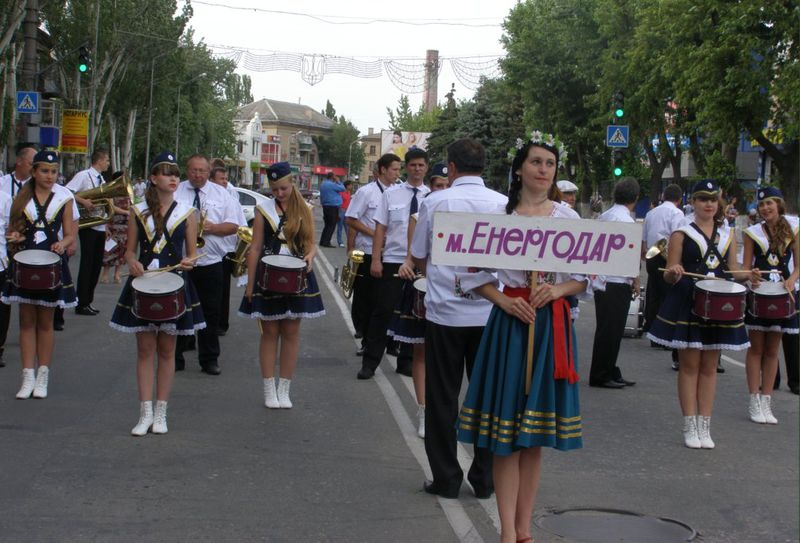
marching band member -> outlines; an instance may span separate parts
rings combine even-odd
[[[472,291],[494,304],[480,343],[466,396],[458,420],[458,439],[489,451],[494,455],[494,480],[503,542],[532,541],[530,528],[541,472],[542,446],[568,450],[582,447],[582,429],[578,393],[576,338],[570,315],[568,296],[587,297],[588,280],[584,275],[499,270],[496,277],[488,271],[458,275],[458,284],[464,292]],[[505,213],[524,216],[579,219],[578,214],[567,205],[559,202],[555,179],[559,161],[565,158],[564,146],[554,137],[534,130],[529,141],[520,140],[513,150],[512,179]],[[535,324],[533,360],[527,360],[529,325]],[[502,291],[498,289],[498,279],[504,286]],[[532,277],[534,273],[538,275],[533,285]],[[527,375],[533,376],[528,384]]]
[[[143,437],[151,428],[154,434],[167,434],[166,412],[175,372],[175,355],[176,335],[190,335],[205,326],[197,292],[188,275],[176,274],[184,278],[184,302],[187,311],[173,320],[155,322],[138,317],[133,310],[135,304],[133,279],[144,275],[147,270],[176,266],[178,270],[187,271],[193,267],[196,253],[197,221],[194,208],[174,200],[174,195],[180,181],[178,165],[173,154],[164,151],[154,159],[150,169],[150,183],[145,192],[145,201],[132,207],[134,219],[129,221],[125,258],[131,274],[124,286],[110,322],[111,327],[123,332],[136,333],[137,343],[137,372],[140,418],[130,434]],[[156,403],[153,409],[152,396],[154,381],[156,385]],[[155,376],[153,364],[157,362],[158,370]]]
[[[34,290],[18,288],[13,281],[7,281],[3,288],[2,303],[20,302],[20,343],[22,362],[22,385],[16,396],[18,399],[37,398],[47,398],[49,375],[54,345],[53,315],[55,307],[73,307],[77,306],[75,291],[66,259],[65,250],[74,240],[72,205],[74,200],[72,192],[56,183],[59,167],[59,157],[54,151],[40,151],[34,156],[32,179],[24,184],[12,203],[7,234],[10,243],[15,245],[14,249],[36,249],[53,252],[60,256],[61,285],[50,290]],[[37,362],[39,372],[34,376]]]
[[[795,286],[800,274],[798,266],[798,218],[785,215],[785,205],[781,191],[773,186],[758,190],[758,210],[764,221],[746,228],[744,239],[744,269],[752,269],[752,283],[754,290],[762,280],[782,283],[788,292],[792,293],[796,304],[799,296]],[[777,420],[772,411],[771,395],[778,369],[778,354],[783,333],[796,336],[799,332],[797,311],[789,318],[781,320],[772,320],[755,316],[748,311],[745,320],[751,344],[746,356],[746,372],[750,396],[749,415],[752,421],[758,423],[777,424]]]
[[[264,403],[267,408],[289,408],[293,406],[289,395],[291,382],[297,363],[299,348],[301,319],[321,317],[325,314],[321,296],[313,270],[313,261],[317,253],[317,247],[314,241],[314,222],[311,210],[294,183],[289,162],[279,162],[270,166],[267,171],[270,188],[274,197],[258,205],[256,209],[252,242],[247,258],[248,268],[248,283],[239,311],[240,316],[260,319],[261,336],[259,347],[259,357],[264,388]],[[283,294],[266,290],[258,283],[263,271],[262,257],[269,254],[294,256],[305,261],[307,272],[305,289],[295,294]],[[274,377],[278,354],[280,361],[279,380],[277,386]]]
[[[720,200],[720,191],[716,183],[705,179],[694,186],[692,197],[694,216],[692,222],[679,228],[669,239],[667,266],[664,276],[665,280],[673,285],[663,303],[647,335],[650,340],[678,351],[679,360],[678,389],[680,404],[684,419],[683,433],[685,445],[690,448],[712,449],[715,445],[710,434],[710,422],[715,396],[717,365],[721,349],[745,350],[749,345],[743,320],[723,323],[703,320],[692,312],[694,281],[685,272],[722,278],[725,270],[736,268],[736,241],[733,231],[725,223]]]
[[[425,328],[425,320],[416,316],[413,311],[416,290],[413,282],[418,278],[411,254],[411,244],[419,213],[415,212],[410,214],[407,231],[407,249],[406,258],[399,268],[397,274],[404,280],[399,301],[395,308],[387,330],[387,335],[398,342],[412,345],[412,361],[411,372],[418,408],[417,416],[418,422],[417,433],[420,438],[425,438],[425,348],[424,344]],[[447,174],[447,167],[442,163],[438,163],[433,167],[430,179],[430,194],[448,187]],[[408,153],[419,151],[414,149]]]
[[[198,359],[202,372],[215,376],[221,373],[219,364],[220,348],[218,330],[222,301],[223,259],[227,253],[228,245],[226,237],[236,233],[242,213],[238,200],[234,200],[226,189],[209,181],[209,162],[203,155],[192,155],[187,161],[187,180],[181,182],[174,196],[175,200],[198,210],[200,223],[203,227],[198,226],[198,240],[203,238],[205,245],[197,254],[202,254],[189,274],[197,290],[207,328],[197,331],[197,343]],[[188,350],[191,340],[189,336],[179,336],[176,345],[176,371],[183,370],[185,366],[184,351]]]

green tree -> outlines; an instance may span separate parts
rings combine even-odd
[[[330,136],[314,138],[317,148],[320,163],[326,166],[348,168],[348,173],[360,171],[363,166],[365,159],[362,146],[358,145],[359,139],[359,130],[342,115],[338,115]]]
[[[252,82],[249,75],[241,75],[233,73],[226,78],[224,91],[227,101],[235,106],[242,106],[253,102],[254,98],[251,91]]]
[[[436,125],[442,109],[439,105],[435,106],[432,111],[426,111],[422,105],[416,113],[412,112],[407,95],[401,95],[397,107],[394,112],[389,108],[387,108],[390,129],[394,130],[420,132],[430,132]]]
[[[336,121],[337,119],[336,111],[331,102],[327,99],[325,109],[320,112],[330,119]]]

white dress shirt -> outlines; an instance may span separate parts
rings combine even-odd
[[[648,212],[644,220],[644,227],[643,238],[647,248],[651,247],[656,244],[659,240],[664,239],[668,240],[672,233],[682,226],[687,223],[684,213],[671,202],[666,201]]]
[[[420,205],[419,217],[412,242],[412,256],[419,259],[427,258],[427,290],[425,298],[426,319],[437,324],[456,327],[485,326],[493,304],[482,298],[478,297],[469,298],[457,295],[455,291],[457,273],[467,272],[467,268],[461,267],[438,266],[431,264],[431,253],[434,213],[442,212],[503,213],[507,201],[507,197],[485,187],[483,180],[476,176],[463,176],[456,179],[452,186],[446,190],[436,192],[423,199]]]
[[[239,198],[239,193],[229,181],[225,187],[224,187],[238,205],[240,214],[239,220],[237,224],[240,226],[247,226],[247,222]],[[238,238],[237,234],[233,234],[225,237],[228,249],[228,252],[234,252],[238,242]]]
[[[386,263],[403,263],[408,251],[408,227],[410,215],[410,209],[415,187],[417,190],[416,196],[419,207],[423,199],[431,190],[423,184],[416,187],[410,185],[406,182],[386,189],[374,217],[374,221],[386,227],[386,237],[382,257],[382,261]]]
[[[75,175],[66,186],[66,187],[74,193],[85,191],[100,186],[103,182],[101,174],[97,170],[92,167],[78,172]],[[106,224],[102,224],[91,227],[94,231],[102,232],[106,232]]]
[[[0,271],[4,271],[8,267],[7,242],[5,235],[9,224],[10,212],[12,201],[11,196],[5,192],[0,192]]]
[[[630,210],[626,206],[619,204],[615,204],[598,217],[598,221],[613,222],[633,223],[636,221],[632,218]],[[617,276],[598,276],[598,281],[600,285],[598,289],[605,290],[604,283],[617,283],[633,285],[633,278]]]
[[[378,180],[370,183],[358,189],[352,198],[346,213],[345,217],[356,219],[366,227],[374,230],[375,226],[375,216],[380,205],[383,193],[392,186],[387,187]],[[355,249],[363,251],[366,254],[372,255],[372,237],[362,233],[358,232],[355,239]]]
[[[0,192],[8,195],[13,199],[16,195],[21,187],[26,182],[31,179],[31,176],[21,180],[16,178],[13,171],[10,173],[0,177]]]
[[[199,192],[201,212],[206,214],[206,220],[214,224],[229,223],[240,225],[245,221],[240,204],[232,198],[226,189],[207,180]],[[196,261],[198,266],[207,266],[221,262],[228,250],[228,244],[225,236],[213,235],[206,232],[203,236],[206,245],[198,252],[204,255]],[[195,192],[194,188],[189,181],[185,180],[180,183],[175,193],[174,199],[189,206],[194,206]]]

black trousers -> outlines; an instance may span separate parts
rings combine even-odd
[[[373,301],[371,314],[368,320],[368,324],[364,329],[364,353],[361,366],[374,370],[378,367],[385,352],[388,341],[387,331],[394,309],[400,300],[404,280],[398,277],[394,277],[397,273],[401,264],[383,263],[383,274],[381,278],[373,278]],[[410,360],[402,360],[404,354],[407,358],[411,350],[407,348],[400,351],[398,358],[398,367],[410,367]],[[369,268],[364,268],[362,273],[369,274]]]
[[[232,273],[234,264],[229,258],[235,255],[229,252],[223,259],[222,263],[223,269],[221,300],[219,322],[218,327],[219,331],[227,332],[229,328],[230,297]]]
[[[96,231],[92,228],[79,229],[80,249],[80,259],[77,288],[78,307],[85,307],[92,304],[96,287],[102,267],[102,263],[106,238],[105,232]]]
[[[661,305],[671,286],[663,279],[663,273],[658,269],[666,267],[666,260],[659,255],[646,261],[646,268],[648,275],[645,296],[645,319],[643,327],[645,332],[649,331],[650,327],[655,320]]]
[[[336,228],[336,225],[338,221],[339,211],[339,206],[323,206],[323,215],[324,225],[320,239],[320,245],[330,245],[332,236]]]
[[[622,375],[617,365],[617,360],[624,331],[629,307],[631,300],[631,288],[629,284],[607,283],[605,291],[594,291],[594,299],[596,314],[596,327],[594,339],[590,373],[590,384],[599,384],[606,381],[620,379]]]
[[[459,487],[463,478],[463,472],[459,465],[457,457],[456,423],[459,410],[459,395],[465,368],[469,379],[484,327],[450,327],[428,322],[426,328],[425,342],[426,366],[425,392],[426,396],[425,435],[425,448],[433,476],[434,484],[444,489],[454,489]],[[475,489],[482,490],[492,489],[492,454],[489,449],[474,447],[474,458],[468,474],[468,479]]]
[[[371,264],[371,255],[365,254],[363,262],[359,265],[356,277],[353,284],[353,289],[351,313],[352,320],[355,330],[365,334],[368,327],[376,294],[376,287],[378,280],[370,275],[369,271]],[[365,346],[366,338],[362,338],[362,346]]]
[[[7,337],[10,321],[11,306],[6,304],[0,303],[0,358],[2,358]],[[3,270],[0,274],[0,285],[4,285],[8,276],[8,270]]]
[[[787,385],[792,389],[797,389],[800,384],[800,336],[797,335],[783,334],[782,340],[783,352],[785,361]],[[780,366],[776,375],[775,388],[779,388],[781,377]]]
[[[220,353],[219,337],[217,331],[219,323],[222,294],[220,286],[223,274],[222,269],[224,265],[220,262],[211,265],[195,267],[192,271],[184,275],[192,281],[198,293],[207,327],[197,332],[197,348],[200,367],[217,364]],[[178,335],[176,345],[176,360],[183,360],[183,354],[188,348],[191,336]]]

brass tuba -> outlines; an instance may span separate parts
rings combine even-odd
[[[205,241],[203,235],[207,212],[203,210],[200,214],[200,218],[198,224],[198,229],[196,247],[199,248],[203,248],[205,245]]]
[[[358,269],[360,265],[364,261],[365,253],[359,250],[353,250],[348,257],[348,261],[343,267],[341,271],[339,283],[340,287],[345,298],[349,298],[352,294],[354,281],[358,274]]]
[[[668,239],[662,238],[647,250],[645,257],[648,260],[660,255],[665,259],[667,258],[668,248]]]
[[[79,221],[79,229],[110,223],[114,215],[113,198],[120,197],[127,197],[132,204],[134,200],[133,190],[127,178],[123,175],[116,180],[109,183],[105,183],[95,188],[75,193],[75,195],[84,199],[91,200],[95,206],[93,210],[88,210],[79,205],[80,216]]]
[[[248,250],[252,242],[253,232],[251,227],[244,226],[240,226],[237,230],[238,241],[234,253],[233,257],[228,257],[234,265],[233,267],[232,274],[235,277],[241,277],[247,270],[247,256]]]

